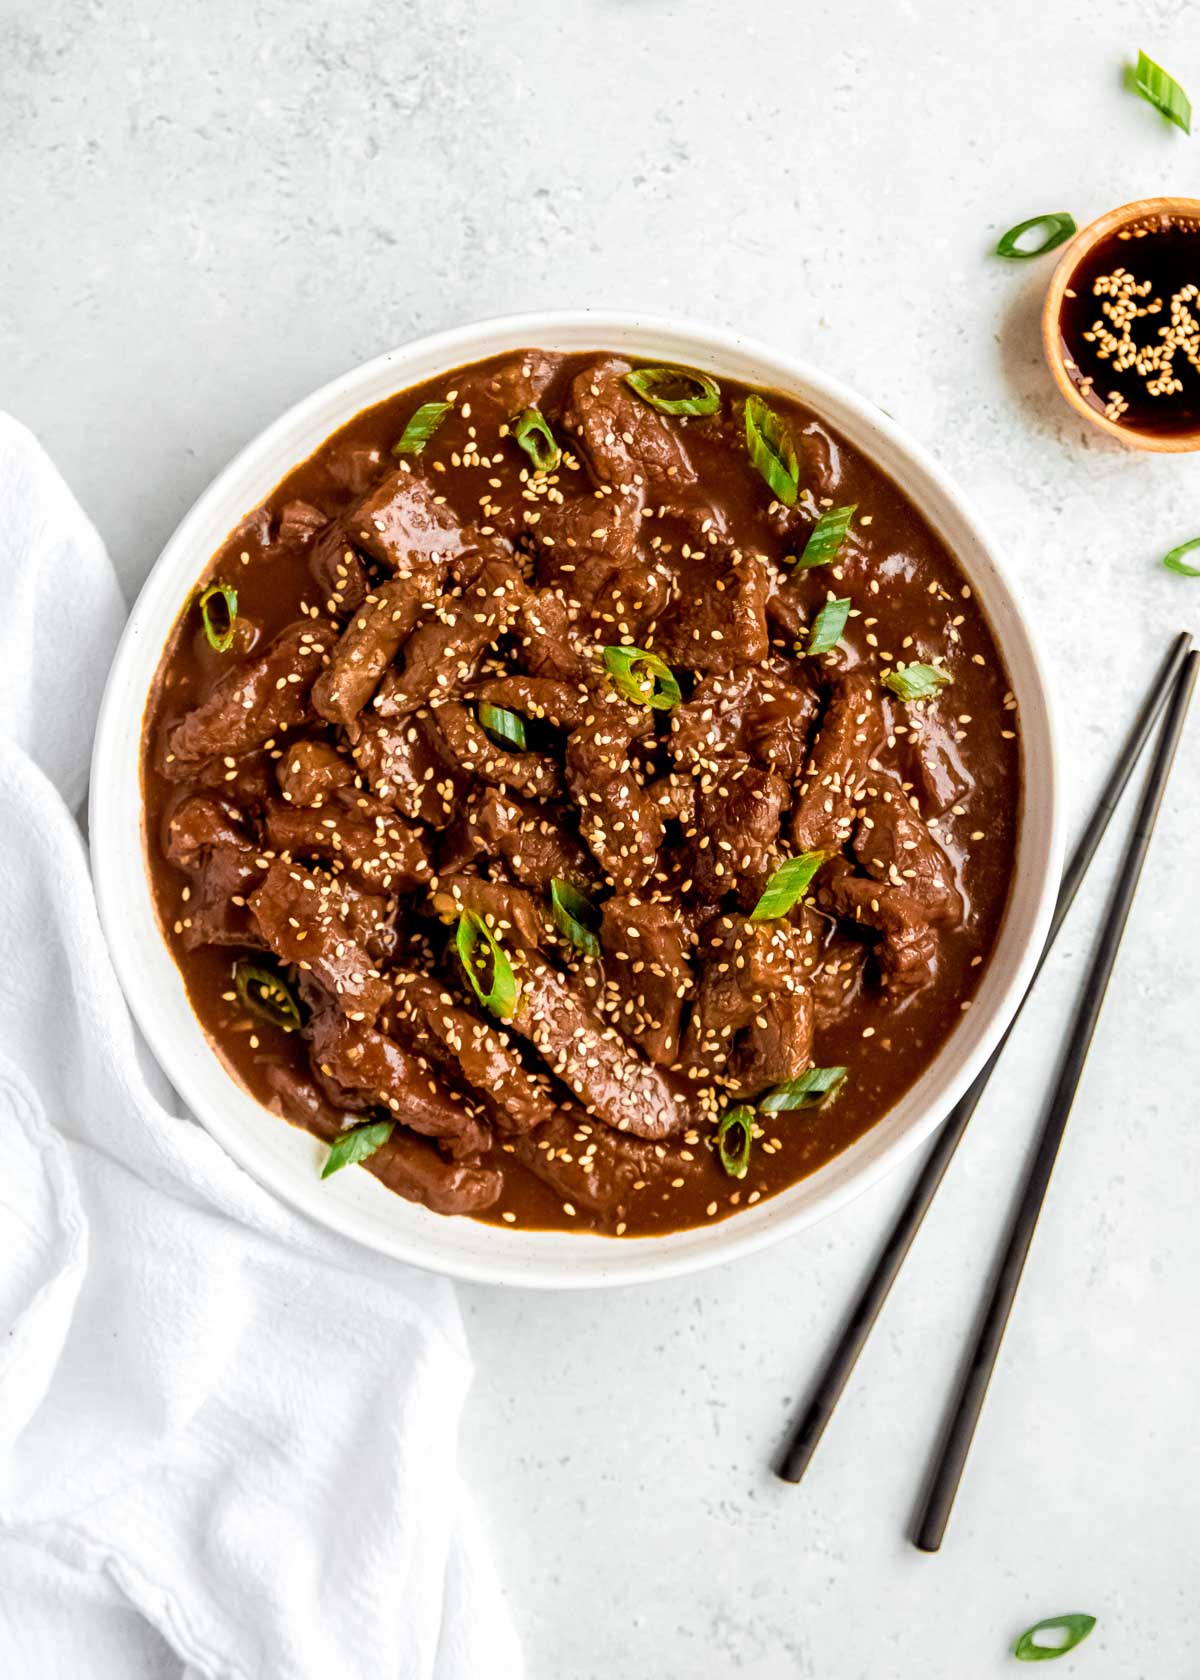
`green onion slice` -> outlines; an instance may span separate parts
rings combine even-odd
[[[600,953],[600,940],[588,923],[596,920],[596,909],[586,895],[566,880],[553,878],[550,890],[552,919],[559,930],[572,944],[589,955],[596,956]]]
[[[796,503],[799,486],[799,466],[789,432],[784,422],[758,393],[747,397],[745,408],[745,433],[747,449],[752,462],[779,501],[790,507]]]
[[[750,917],[752,921],[777,919],[787,914],[802,897],[827,856],[824,851],[809,851],[787,860],[772,874]]]
[[[808,655],[822,654],[830,651],[837,646],[845,627],[850,612],[851,602],[849,598],[829,599],[816,617],[812,627],[806,651]]]
[[[393,447],[392,455],[421,454],[453,405],[443,400],[422,404],[409,419],[400,438]]]
[[[216,582],[205,589],[200,596],[199,601],[204,633],[211,647],[216,651],[224,653],[232,646],[237,615],[238,594],[235,588],[223,582]]]
[[[753,1139],[753,1114],[750,1108],[742,1105],[726,1111],[720,1122],[716,1136],[717,1151],[723,1168],[728,1176],[737,1179],[743,1179],[747,1175]]]
[[[637,369],[625,375],[625,382],[639,397],[661,413],[674,416],[707,416],[718,412],[720,404],[720,388],[716,381],[705,375],[669,366],[655,366]]]
[[[847,1078],[848,1068],[843,1066],[824,1068],[811,1068],[801,1075],[777,1086],[758,1101],[757,1108],[761,1111],[772,1113],[802,1108],[816,1107],[837,1093]]]
[[[527,408],[510,423],[512,434],[518,444],[526,453],[538,473],[548,474],[556,470],[561,460],[561,450],[547,421],[536,405]]]
[[[1077,230],[1075,221],[1069,213],[1044,213],[1021,222],[1008,230],[997,243],[996,254],[1009,260],[1027,260],[1041,256],[1058,247],[1074,235]],[[1045,236],[1035,245],[1022,247],[1017,242],[1027,233],[1045,228]]]
[[[804,550],[793,563],[799,569],[806,569],[831,563],[837,557],[857,508],[857,503],[825,510],[820,515],[808,537]]]
[[[522,750],[526,749],[527,743],[524,719],[511,711],[487,702],[480,702],[477,708],[478,721],[483,729],[501,745],[514,747]]]
[[[1083,1613],[1070,1613],[1040,1620],[1020,1635],[1013,1647],[1013,1655],[1019,1660],[1029,1662],[1055,1660],[1073,1649],[1086,1639],[1096,1625],[1096,1617]],[[1043,1632],[1066,1636],[1055,1643],[1038,1642],[1035,1636]]]
[[[239,960],[234,967],[234,986],[237,997],[247,1011],[288,1033],[304,1025],[299,1004],[288,986],[275,971],[244,960]]]
[[[950,674],[941,668],[918,662],[914,662],[886,671],[881,678],[881,683],[906,703],[928,700],[952,681]]]
[[[1200,536],[1182,544],[1173,549],[1163,557],[1162,563],[1164,567],[1180,575],[1193,578],[1200,577],[1200,569],[1186,563],[1182,557],[1188,553],[1200,548]]]
[[[1125,80],[1127,89],[1143,98],[1185,133],[1190,135],[1191,107],[1189,98],[1174,78],[1143,52],[1139,50],[1136,66],[1127,67]]]
[[[479,1001],[501,1018],[511,1018],[516,1004],[518,988],[512,965],[502,947],[482,917],[474,910],[462,910],[456,931],[455,943],[464,972]],[[490,969],[490,985],[484,986]]]
[[[603,660],[616,688],[627,700],[659,710],[670,710],[681,702],[682,696],[678,682],[670,667],[655,653],[631,647],[604,646]]]
[[[394,1128],[394,1121],[384,1120],[358,1126],[342,1132],[332,1144],[320,1178],[325,1179],[346,1166],[360,1163],[375,1153],[390,1137]]]

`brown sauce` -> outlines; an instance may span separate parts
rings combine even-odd
[[[1062,303],[1059,327],[1067,373],[1085,403],[1110,421],[1140,432],[1168,435],[1200,428],[1200,221],[1161,215],[1119,229],[1093,247],[1072,275]]]
[[[806,914],[862,962],[847,965],[849,1002],[819,1017],[810,1055],[816,1067],[846,1065],[850,1075],[835,1099],[819,1108],[763,1116],[746,1177],[731,1180],[714,1154],[712,1117],[698,1105],[684,1130],[660,1145],[639,1144],[639,1175],[590,1186],[577,1160],[550,1174],[527,1164],[537,1134],[518,1148],[497,1128],[469,1167],[500,1174],[500,1193],[477,1217],[512,1225],[646,1236],[708,1222],[781,1191],[825,1164],[877,1123],[926,1069],[968,1009],[997,937],[1012,874],[1019,820],[1020,758],[1015,702],[993,634],[952,556],[895,484],[802,405],[775,393],[768,398],[795,440],[808,514],[780,507],[746,457],[741,418],[746,389],[723,379],[720,416],[663,422],[680,436],[695,474],[644,516],[638,548],[669,579],[673,600],[710,596],[731,552],[753,555],[808,625],[831,593],[853,602],[838,648],[822,659],[796,654],[797,638],[771,616],[771,658],[817,696],[818,718],[829,715],[831,685],[861,674],[875,683],[899,662],[935,661],[953,677],[927,704],[907,705],[878,685],[885,738],[874,761],[887,784],[901,786],[952,871],[960,912],[936,929],[936,957],[925,983],[906,994],[879,983],[876,930],[849,925],[817,902]],[[235,660],[250,657],[299,616],[320,617],[325,605],[310,566],[313,542],[281,531],[281,510],[299,500],[330,520],[345,515],[395,464],[390,451],[418,404],[451,398],[453,407],[414,466],[464,524],[514,537],[518,562],[531,577],[547,553],[530,554],[528,460],[499,429],[509,416],[488,397],[489,380],[521,355],[452,371],[360,413],[293,470],[230,536],[203,574],[235,585],[240,639],[228,655],[216,652],[204,640],[193,595],[166,646],[145,717],[143,771],[147,864],[161,926],[200,1023],[227,1068],[258,1100],[293,1122],[325,1135],[341,1119],[336,1102],[314,1085],[307,1041],[249,1017],[232,993],[232,965],[245,951],[232,944],[189,944],[194,878],[167,859],[163,844],[172,815],[197,788],[229,803],[255,834],[292,739],[340,742],[339,732],[319,718],[241,758],[218,759],[190,778],[163,773],[165,745],[173,727],[210,695]],[[418,890],[398,902],[407,959],[435,965],[438,982],[473,1004],[440,955],[445,932]],[[790,567],[820,504],[857,505],[856,520],[835,564],[802,572]],[[580,1109],[526,1045],[526,1062],[557,1091],[570,1120],[557,1145],[586,1159],[593,1138],[619,1153],[629,1141]],[[599,353],[560,358],[538,402],[558,435],[570,383]],[[586,467],[570,449],[558,475],[566,500],[592,493]],[[681,831],[668,824],[663,879],[671,876]],[[645,750],[661,773],[665,718]],[[681,668],[685,702],[700,679]],[[786,807],[778,853],[789,854]],[[594,639],[616,639],[598,625]],[[584,1188],[573,1200],[573,1173]],[[435,853],[445,832],[429,836]]]

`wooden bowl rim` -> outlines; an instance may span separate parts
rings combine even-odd
[[[1072,408],[1095,427],[1125,445],[1150,452],[1181,453],[1200,450],[1200,425],[1189,431],[1169,435],[1153,434],[1113,422],[1095,410],[1081,397],[1064,366],[1059,322],[1063,298],[1068,282],[1084,258],[1101,241],[1121,227],[1153,215],[1190,215],[1200,220],[1200,199],[1178,196],[1160,196],[1132,201],[1103,214],[1078,231],[1064,248],[1052,276],[1043,306],[1041,325],[1044,355],[1059,391]]]

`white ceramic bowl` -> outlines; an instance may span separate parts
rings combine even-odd
[[[672,320],[585,310],[497,319],[427,337],[354,369],[299,403],[249,444],[200,497],[168,543],[139,596],[115,658],[101,710],[92,767],[89,823],[99,909],[120,980],[145,1038],[184,1100],[233,1157],[265,1185],[312,1217],[386,1254],[466,1280],[556,1288],[602,1287],[676,1275],[749,1254],[824,1217],[892,1169],[931,1134],[983,1064],[1017,1005],[1045,936],[1062,861],[1053,730],[1045,682],[1030,630],[993,544],[936,463],[881,411],[829,377],[732,333]],[[794,395],[828,421],[899,484],[956,555],[997,636],[1019,705],[1023,748],[1024,796],[1014,885],[998,942],[975,1002],[919,1082],[871,1131],[812,1177],[722,1223],[651,1239],[629,1240],[505,1229],[435,1215],[392,1194],[365,1172],[345,1172],[323,1184],[316,1171],[325,1151],[315,1140],[259,1106],[228,1074],[205,1040],[157,925],[143,862],[138,747],[146,698],[170,627],[205,565],[232,528],[301,460],[354,414],[393,393],[462,364],[526,345],[567,352],[601,348],[688,365]]]

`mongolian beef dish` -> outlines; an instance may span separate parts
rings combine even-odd
[[[146,853],[163,931],[211,1045],[259,1102],[325,1141],[324,1175],[358,1163],[391,1190],[432,1210],[512,1225],[646,1236],[729,1216],[807,1175],[870,1128],[922,1073],[968,1007],[997,934],[1013,867],[1021,792],[1016,707],[991,631],[953,559],[893,482],[788,397],[677,367],[527,350],[457,370],[361,413],[292,472],[225,542],[177,621],[146,710],[143,769]]]

